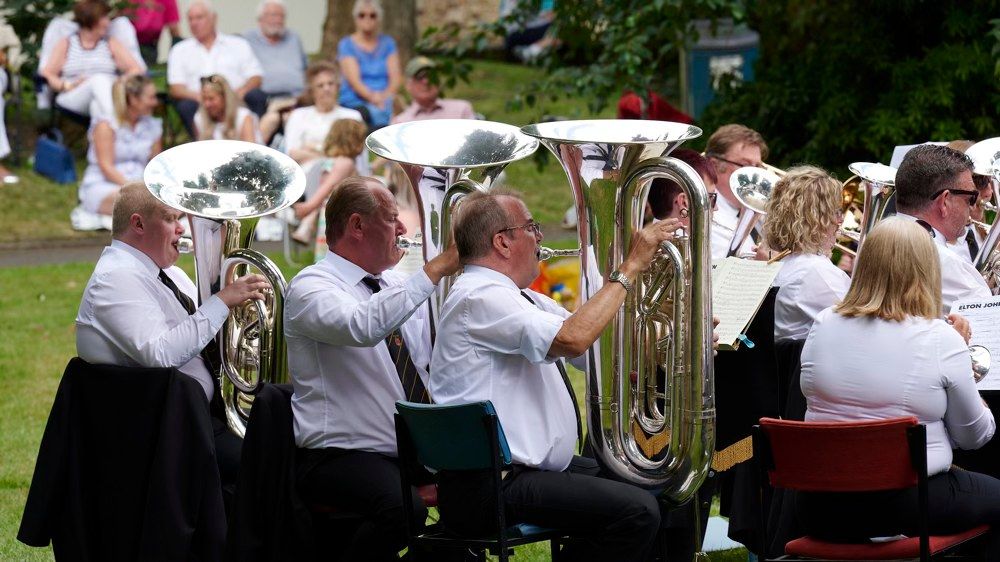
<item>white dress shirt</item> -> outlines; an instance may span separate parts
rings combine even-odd
[[[210,402],[213,396],[212,376],[199,354],[221,328],[230,311],[220,297],[212,295],[194,314],[189,314],[173,293],[158,277],[160,269],[145,253],[121,241],[114,240],[104,250],[86,287],[76,320],[77,355],[89,363],[133,367],[164,368],[175,367],[199,382]],[[175,266],[164,270],[180,290],[197,302],[196,289],[183,270]]]
[[[712,260],[726,259],[739,219],[740,208],[733,205],[720,193],[717,199],[716,208],[712,211],[711,242]],[[740,247],[737,255],[752,253],[754,244],[749,234]]]
[[[577,428],[573,404],[554,359],[548,356],[548,349],[569,313],[551,299],[541,294],[526,290],[536,304],[527,301],[513,281],[504,274],[487,268],[469,265],[452,287],[442,308],[431,366],[430,394],[437,404],[453,404],[492,400],[510,447],[513,463],[545,470],[562,471],[569,465],[576,447]]]
[[[284,328],[287,344],[289,369],[294,389],[292,400],[296,445],[307,448],[333,447],[397,455],[394,421],[395,401],[406,399],[399,376],[384,339],[399,326],[419,376],[427,384],[426,367],[430,360],[430,339],[423,304],[435,287],[422,269],[408,279],[390,270],[381,275],[382,290],[374,295],[362,281],[369,273],[334,252],[328,252],[323,260],[302,270],[289,284],[284,308]]]
[[[983,277],[969,261],[963,259],[954,252],[947,248],[945,236],[939,231],[932,229],[934,239],[938,246],[938,255],[941,269],[942,283],[942,316],[949,314],[952,306],[955,302],[968,299],[989,298],[992,294]],[[903,213],[897,212],[897,216],[911,220],[918,220],[914,217]]]
[[[193,37],[181,41],[171,48],[168,55],[167,78],[168,85],[183,85],[195,92],[201,92],[200,78],[218,73],[226,79],[233,90],[241,88],[251,77],[263,75],[262,68],[247,41],[241,37],[218,33],[211,49],[206,49],[204,45]]]
[[[772,285],[779,288],[775,301],[774,317],[775,321],[774,335],[775,341],[802,340],[806,338],[816,316],[823,310],[841,301],[849,288],[850,282],[848,275],[833,264],[829,258],[815,254],[796,253],[786,257],[779,263],[783,264]]]
[[[801,357],[801,388],[807,402],[806,421],[851,420],[874,420],[913,415],[927,427],[928,473],[932,475],[946,471],[951,464],[953,445],[966,450],[981,447],[991,439],[996,428],[993,415],[980,398],[972,374],[969,352],[962,337],[943,320],[911,317],[901,322],[867,318],[845,318],[830,308],[819,314],[806,341]]]

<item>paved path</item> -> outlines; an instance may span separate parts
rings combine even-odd
[[[39,241],[24,245],[17,249],[0,249],[0,267],[9,267],[64,263],[85,262],[96,263],[103,249],[110,241],[110,234],[106,239]],[[265,253],[282,253],[282,247],[281,242],[256,242],[253,247]]]

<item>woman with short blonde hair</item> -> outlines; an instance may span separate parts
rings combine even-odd
[[[937,251],[949,251],[938,247],[923,227],[902,217],[881,220],[868,234],[858,256],[851,286],[842,303],[823,311],[816,319],[802,351],[801,389],[807,399],[806,421],[822,422],[880,420],[912,415],[926,427],[927,465],[930,515],[929,534],[947,534],[985,524],[991,525],[988,560],[1000,559],[1000,539],[995,526],[1000,523],[1000,480],[987,475],[952,467],[953,448],[972,449],[981,447],[992,439],[996,427],[993,415],[980,397],[973,377],[968,347],[970,332],[967,321],[955,315],[949,316],[950,325],[940,317],[941,274]],[[798,494],[796,498],[797,518],[803,532],[829,541],[901,534],[915,536],[920,526],[916,486],[900,491],[841,494]]]

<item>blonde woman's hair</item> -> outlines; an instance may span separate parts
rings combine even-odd
[[[825,250],[823,246],[830,228],[838,219],[841,213],[842,190],[841,184],[822,169],[811,166],[798,166],[790,169],[775,185],[767,204],[767,213],[763,226],[764,235],[768,246],[775,251],[789,251],[793,253],[818,253]]]
[[[226,79],[218,74],[202,77],[201,82],[202,88],[207,88],[222,96],[224,101],[225,109],[221,123],[223,127],[223,139],[239,140],[239,133],[236,121],[237,110],[240,105],[238,98]],[[196,116],[198,132],[198,140],[209,140],[213,139],[214,126],[217,122],[213,121],[204,108],[200,107]]]
[[[324,142],[323,152],[330,157],[344,156],[354,158],[362,152],[367,134],[367,126],[362,122],[351,119],[339,119],[334,121],[329,130]]]
[[[938,251],[949,251],[938,249],[926,230],[915,222],[901,217],[891,217],[878,223],[866,237],[858,257],[850,288],[842,301],[833,309],[844,317],[872,317],[886,320],[901,321],[911,316],[932,319],[942,317],[942,285]]]
[[[119,125],[125,124],[127,120],[128,101],[138,98],[142,93],[146,86],[152,83],[150,78],[145,75],[131,75],[133,76],[123,77],[116,80],[112,87],[112,94],[115,116]]]

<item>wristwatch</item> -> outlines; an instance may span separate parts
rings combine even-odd
[[[622,273],[618,270],[614,270],[614,271],[610,273],[608,278],[609,282],[616,282],[621,284],[625,289],[627,293],[631,293],[632,289],[632,283],[628,280],[627,276]]]

